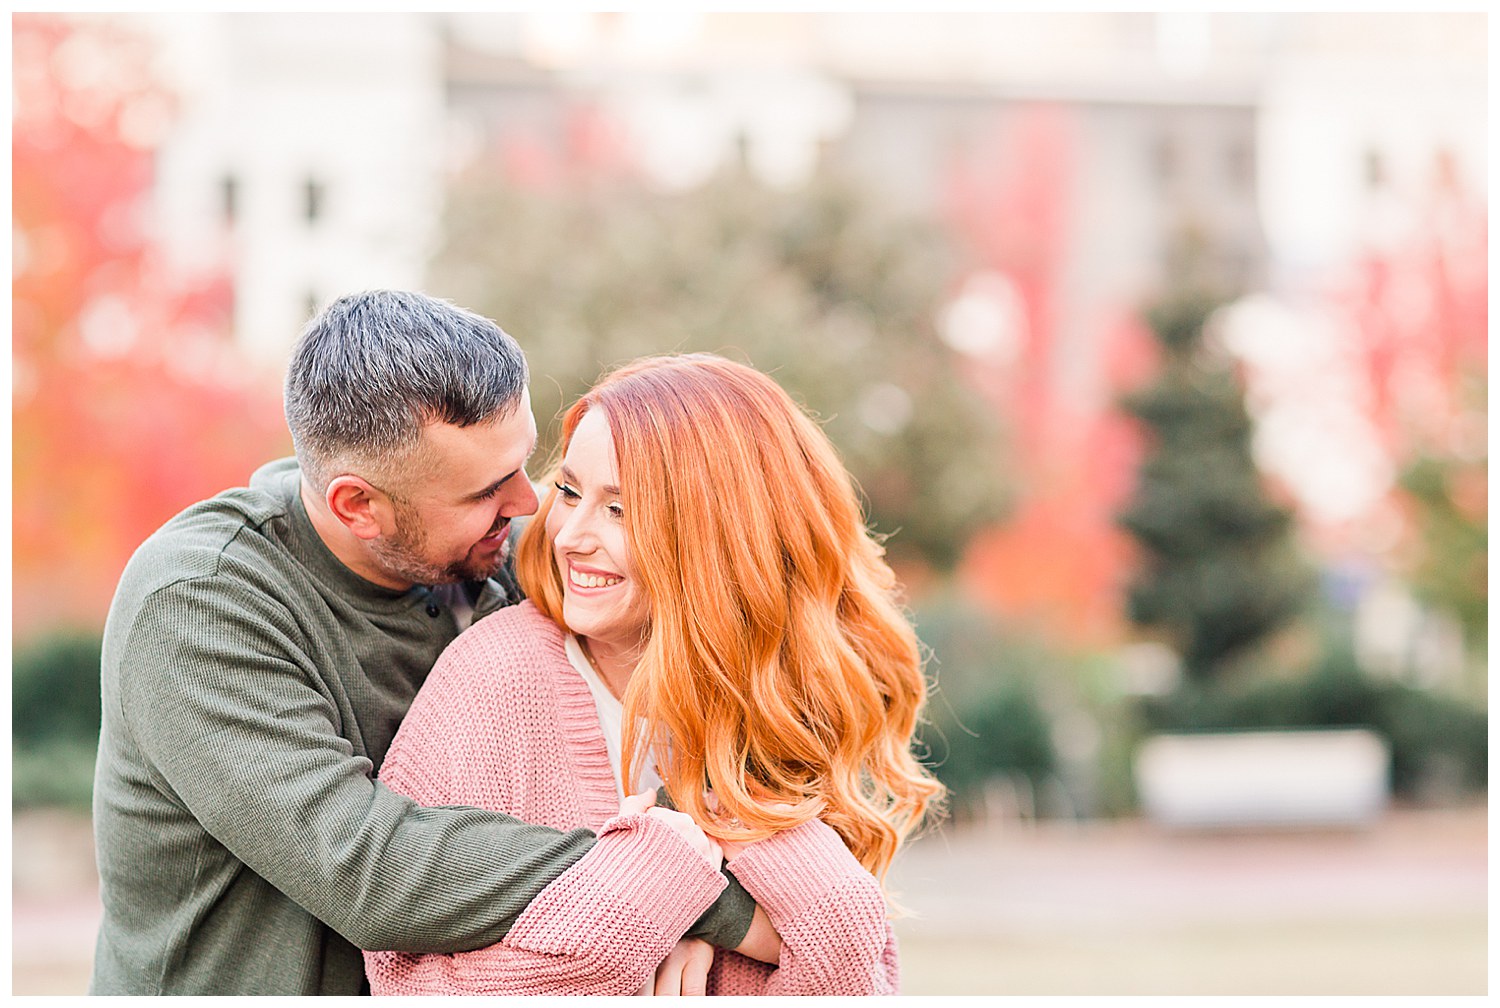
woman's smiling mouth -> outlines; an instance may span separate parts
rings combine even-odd
[[[581,589],[598,589],[611,587],[624,581],[623,577],[606,572],[584,569],[569,562],[568,569],[570,586]]]

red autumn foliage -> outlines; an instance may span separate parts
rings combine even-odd
[[[119,574],[130,554],[158,525],[187,504],[245,480],[255,465],[289,448],[273,376],[259,374],[238,357],[227,335],[229,287],[226,279],[185,288],[156,255],[144,225],[153,176],[152,127],[170,115],[170,101],[151,78],[151,48],[104,18],[16,14],[12,23],[14,106],[12,149],[14,259],[13,278],[13,629],[22,638],[55,626],[100,627]]]
[[[954,166],[947,189],[949,219],[973,253],[977,268],[998,272],[1014,283],[1022,308],[1024,338],[1008,362],[978,362],[976,380],[988,392],[1013,432],[1014,481],[1022,492],[1011,519],[975,537],[959,573],[966,588],[1002,615],[1027,620],[1063,642],[1085,646],[1117,642],[1125,631],[1120,597],[1132,561],[1130,541],[1115,525],[1113,515],[1130,491],[1140,450],[1138,434],[1114,408],[1114,394],[1137,385],[1150,370],[1155,345],[1127,305],[1088,321],[1095,358],[1085,366],[1098,368],[1103,392],[1091,401],[1082,401],[1056,377],[1068,366],[1059,332],[1061,280],[1068,256],[1069,211],[1076,203],[1072,179],[1074,124],[1064,106],[1038,105],[1022,109],[995,130],[994,143]]]
[[[1440,152],[1434,160],[1426,191],[1390,196],[1406,212],[1397,237],[1372,243],[1353,266],[1353,279],[1340,295],[1352,326],[1358,334],[1368,414],[1392,458],[1405,459],[1420,451],[1444,454],[1463,449],[1477,407],[1470,385],[1483,380],[1487,369],[1488,314],[1487,211],[1482,200],[1464,189],[1448,156]]]

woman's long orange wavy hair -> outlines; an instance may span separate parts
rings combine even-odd
[[[611,373],[564,414],[562,436],[564,450],[585,411],[603,409],[613,435],[632,560],[650,600],[650,636],[625,693],[622,780],[632,781],[636,757],[648,745],[673,802],[719,838],[752,841],[818,816],[837,831],[861,863],[881,879],[898,847],[943,790],[909,751],[926,692],[917,640],[895,597],[895,578],[866,526],[851,479],[825,434],[771,379],[751,368],[706,353],[645,358]],[[517,569],[523,589],[538,608],[562,626],[562,585],[545,528],[556,490],[550,492],[518,545]],[[718,810],[707,808],[705,785],[717,796]]]

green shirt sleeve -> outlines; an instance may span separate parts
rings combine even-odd
[[[728,885],[719,895],[714,903],[692,926],[685,936],[699,938],[719,948],[732,950],[742,943],[749,930],[757,903],[731,872],[724,872]]]

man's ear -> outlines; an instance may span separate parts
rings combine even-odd
[[[388,496],[357,476],[347,474],[333,478],[324,494],[329,511],[358,538],[368,540],[391,534],[395,529],[394,508]]]

